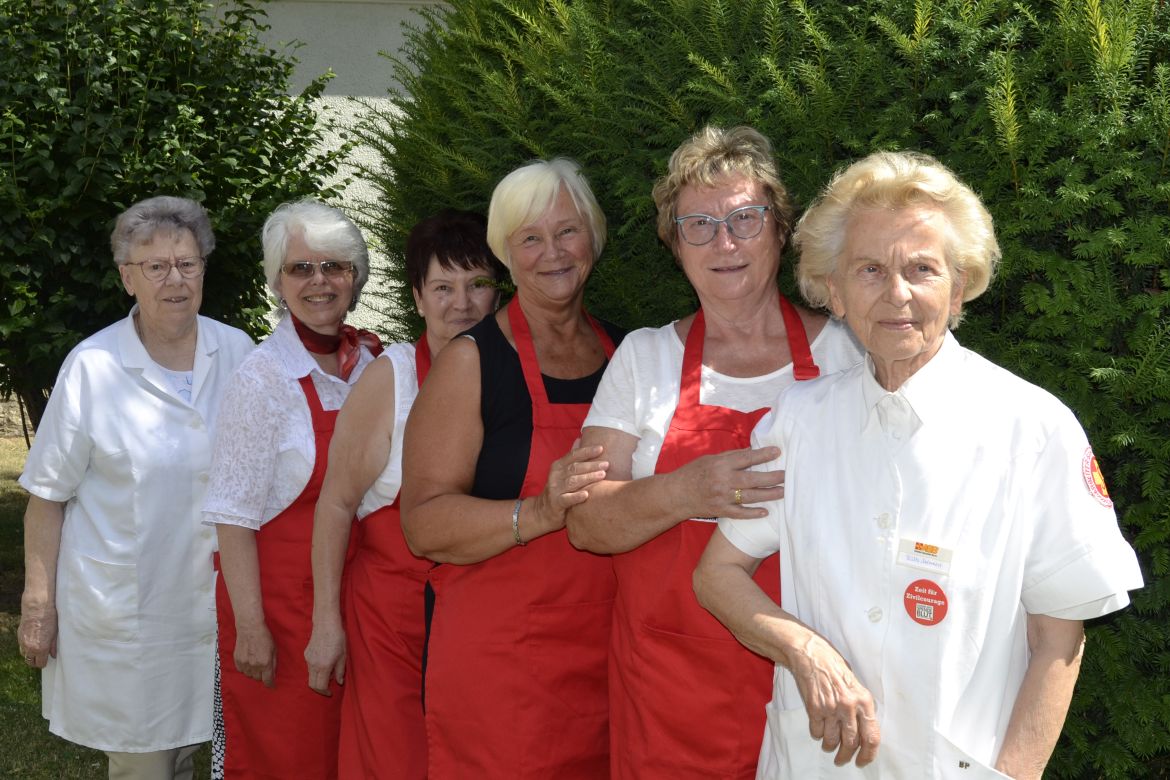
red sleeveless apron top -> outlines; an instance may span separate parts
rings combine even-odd
[[[347,570],[344,604],[347,629],[347,661],[340,729],[339,772],[341,780],[364,780],[382,777],[400,780],[424,780],[427,776],[426,733],[422,705],[422,662],[425,638],[424,613],[424,590],[431,562],[410,553],[401,529],[399,498],[392,504],[378,509],[357,523],[358,548]],[[418,382],[421,387],[431,363],[425,333],[415,349]]]
[[[563,528],[474,565],[441,565],[431,571],[437,603],[432,624],[426,684],[426,717],[431,780],[501,779],[592,780],[609,776],[607,664],[615,582],[610,557],[576,551]],[[551,463],[571,449],[590,405],[549,403],[528,324],[515,299],[507,312],[533,410],[533,429],[529,461],[520,496],[536,496],[543,490]],[[599,323],[589,320],[609,357],[614,344]]]
[[[310,409],[314,433],[315,459],[312,473],[304,490],[287,508],[260,528],[256,538],[265,620],[276,647],[275,687],[270,689],[237,671],[233,659],[236,636],[233,612],[223,576],[217,577],[217,607],[223,715],[225,731],[225,776],[231,780],[240,778],[278,780],[296,777],[337,778],[338,738],[342,697],[341,688],[331,681],[333,697],[323,697],[307,687],[308,671],[303,654],[311,633],[313,594],[310,553],[314,511],[326,469],[328,451],[338,411],[324,411],[309,375],[299,380]],[[352,533],[347,558],[353,554],[355,537]]]
[[[754,778],[765,724],[765,705],[771,699],[774,663],[746,649],[694,598],[691,575],[717,524],[689,519],[631,551],[613,556],[618,583],[610,663],[612,777],[625,780]],[[704,455],[748,447],[752,430],[767,408],[744,412],[699,402],[705,320],[700,308],[686,339],[681,377],[680,398],[657,461],[656,473],[669,473]],[[796,309],[782,295],[780,301],[797,380],[818,376],[804,328]],[[779,602],[779,561],[775,554],[762,563],[753,578],[770,597]]]

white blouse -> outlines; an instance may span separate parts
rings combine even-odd
[[[411,342],[388,345],[378,359],[388,359],[393,366],[395,418],[391,438],[391,448],[386,466],[364,497],[357,512],[357,518],[362,519],[376,510],[394,503],[398,496],[402,482],[402,455],[403,435],[406,421],[419,389],[415,356],[417,348]]]
[[[256,530],[288,507],[303,491],[311,475],[316,455],[311,415],[299,378],[310,375],[324,410],[338,410],[372,357],[364,346],[348,382],[323,372],[297,336],[290,316],[285,316],[266,340],[246,359],[233,377],[222,402],[213,451],[210,482],[203,508],[203,523],[237,525]]]
[[[583,427],[603,427],[622,431],[639,439],[633,458],[632,474],[635,479],[653,475],[664,438],[679,402],[684,345],[672,323],[658,328],[645,328],[629,333],[618,348],[602,379]],[[795,382],[791,363],[763,376],[746,378],[727,376],[704,365],[701,370],[700,402],[746,412],[772,406],[781,391]],[[861,362],[863,353],[848,329],[840,321],[830,320],[809,346],[823,377]]]

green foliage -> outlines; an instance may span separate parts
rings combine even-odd
[[[1085,663],[1064,738],[1050,767],[1051,777],[1158,777],[1170,775],[1170,486],[1170,298],[1170,4],[1162,0],[862,0],[846,4],[801,0],[615,0],[584,3],[533,0],[452,0],[448,9],[424,11],[399,62],[392,108],[370,114],[360,133],[382,157],[369,172],[381,189],[372,229],[396,258],[410,224],[444,206],[484,209],[499,177],[533,156],[570,155],[582,163],[610,220],[610,241],[587,293],[591,309],[627,326],[658,325],[691,310],[694,297],[654,233],[650,187],[676,145],[705,122],[753,124],[774,140],[784,177],[798,203],[808,203],[836,167],[875,149],[920,149],[938,156],[983,195],[994,215],[1006,259],[990,291],[970,305],[959,335],[965,343],[1060,396],[1083,420],[1103,464],[1124,528],[1138,549],[1148,582],[1128,611],[1090,626]],[[393,324],[404,337],[419,326],[410,316]],[[414,310],[401,283],[403,311]]]
[[[108,238],[116,215],[134,202],[157,194],[181,195],[201,201],[211,214],[218,240],[204,284],[203,313],[260,334],[266,307],[259,261],[259,228],[267,213],[283,201],[321,192],[320,182],[336,170],[337,155],[317,152],[320,136],[311,101],[321,94],[327,77],[319,78],[298,97],[286,94],[293,63],[288,57],[259,44],[263,16],[258,2],[247,0],[225,7],[216,18],[206,0],[0,0],[0,394],[19,393],[37,418],[63,357],[79,340],[124,315],[129,307],[110,256]]]

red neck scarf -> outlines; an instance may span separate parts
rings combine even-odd
[[[305,348],[311,353],[324,355],[338,353],[339,376],[346,382],[358,362],[360,354],[360,346],[365,345],[374,357],[382,353],[383,347],[379,337],[369,330],[360,330],[352,326],[342,323],[336,335],[321,334],[306,326],[290,310],[290,316],[297,334]]]

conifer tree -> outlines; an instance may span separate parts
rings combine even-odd
[[[971,305],[957,335],[963,343],[1061,397],[1080,417],[1102,463],[1125,532],[1139,551],[1147,582],[1130,609],[1090,624],[1084,666],[1064,735],[1050,768],[1050,777],[1162,777],[1170,775],[1170,484],[1170,4],[1162,0],[869,0],[846,4],[793,0],[618,0],[453,0],[446,9],[424,11],[396,68],[402,86],[389,110],[369,114],[361,135],[380,155],[368,172],[381,189],[371,228],[396,260],[410,224],[444,206],[485,210],[493,186],[504,173],[533,157],[567,155],[581,162],[610,220],[610,240],[586,295],[590,309],[627,326],[658,325],[689,312],[695,305],[688,286],[655,236],[650,187],[676,145],[707,122],[754,125],[774,141],[782,175],[799,204],[808,203],[837,167],[876,149],[917,149],[937,156],[982,195],[994,216],[1005,259],[992,289]],[[391,325],[406,337],[419,328],[404,281],[400,290],[404,317]],[[791,290],[790,258],[786,258],[780,285]]]

